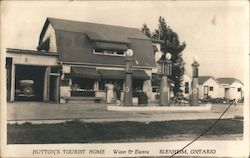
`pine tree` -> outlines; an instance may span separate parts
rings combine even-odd
[[[184,61],[182,57],[182,52],[185,48],[186,47],[186,43],[184,42],[180,43],[178,35],[168,26],[167,25],[165,19],[160,16],[159,18],[159,22],[158,27],[155,31],[152,36],[152,38],[159,39],[164,41],[165,42],[161,44],[161,50],[165,53],[169,52],[172,56],[171,60],[173,64],[173,68],[172,75],[170,78],[174,84],[173,90],[174,94],[175,97],[179,97],[181,93],[182,92],[180,88],[181,88],[183,80],[183,76],[185,71],[184,65]]]

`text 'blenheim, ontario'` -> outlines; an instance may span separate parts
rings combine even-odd
[[[174,154],[178,152],[178,154],[188,154],[187,150],[181,150],[181,151],[177,149],[161,149],[159,152],[159,154]]]

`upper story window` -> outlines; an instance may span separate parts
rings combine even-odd
[[[125,56],[125,51],[121,50],[113,50],[115,51],[109,50],[95,49],[93,51],[94,54],[106,55],[121,56]]]
[[[126,43],[107,42],[97,41],[95,41],[91,43],[93,49],[93,53],[96,54],[104,55],[121,56],[125,56],[125,53],[128,48],[128,44]]]

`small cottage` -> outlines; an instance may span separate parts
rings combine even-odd
[[[219,82],[220,88],[219,95],[221,98],[234,99],[238,99],[236,100],[242,99],[244,95],[243,90],[244,84],[239,80],[235,78],[217,78],[217,81]]]
[[[214,77],[210,76],[199,76],[198,80],[199,86],[199,98],[201,99],[205,99],[209,97],[214,98],[218,98],[219,96],[219,83]]]

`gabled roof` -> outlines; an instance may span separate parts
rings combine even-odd
[[[45,32],[46,28],[47,28],[49,23],[52,25],[55,30],[56,30],[79,33],[86,33],[91,39],[101,41],[115,42],[122,43],[130,43],[129,38],[131,38],[151,40],[138,29],[137,28],[133,28],[118,26],[109,25],[86,22],[75,21],[62,19],[52,18],[47,18],[40,37],[41,38]]]
[[[216,80],[214,81],[218,83],[218,81],[212,76],[200,76],[199,75],[198,80],[199,85],[203,85],[205,82],[211,78],[214,80]]]
[[[55,30],[56,38],[57,51],[59,55],[58,62],[69,62],[90,64],[113,65],[123,66],[125,62],[124,56],[111,56],[94,54],[93,50],[97,43],[98,42],[102,42],[101,45],[107,47],[114,46],[118,49],[122,49],[129,48],[134,51],[133,60],[134,66],[151,67],[155,67],[156,65],[154,59],[152,41],[137,28],[132,28],[100,24],[85,22],[74,21],[61,19],[51,18],[47,18],[47,19],[40,35],[39,44],[40,45],[43,37],[50,23]]]
[[[241,82],[239,83],[243,84],[239,79],[233,78],[217,78],[217,81],[221,84],[229,84],[230,85],[235,82]]]

